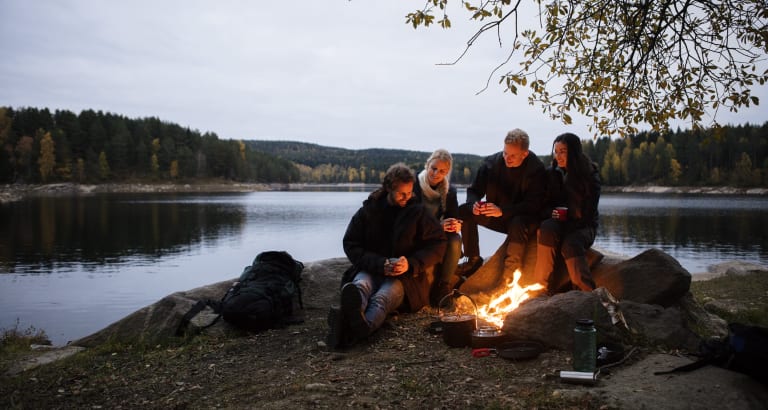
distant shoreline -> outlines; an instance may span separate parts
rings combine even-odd
[[[31,196],[42,196],[101,193],[140,193],[163,192],[188,193],[247,192],[293,190],[308,190],[322,188],[342,188],[366,190],[373,190],[379,184],[357,183],[336,183],[332,184],[296,183],[244,183],[224,181],[202,181],[190,183],[117,183],[95,184],[62,183],[46,184],[6,184],[0,185],[0,203],[18,201]],[[700,195],[730,195],[763,196],[768,195],[768,188],[744,188],[724,186],[714,187],[695,187],[635,186],[603,186],[602,193],[609,193],[681,194]],[[466,185],[457,185],[465,189]]]
[[[701,187],[685,186],[677,187],[655,186],[603,186],[601,192],[608,193],[639,193],[662,194],[679,194],[712,195],[738,195],[761,196],[768,195],[768,188],[746,188],[723,186],[709,186]]]

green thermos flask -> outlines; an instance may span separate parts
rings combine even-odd
[[[596,366],[596,331],[593,320],[587,319],[578,319],[574,331],[573,360],[573,371],[594,373]]]

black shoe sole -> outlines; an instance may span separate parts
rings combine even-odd
[[[332,349],[339,349],[344,347],[344,333],[342,312],[340,307],[336,306],[332,306],[329,311],[327,321],[328,319],[329,331],[326,341],[327,346]]]
[[[352,336],[356,339],[361,339],[368,336],[369,326],[362,311],[362,296],[359,290],[355,285],[348,283],[341,289],[341,310],[345,319],[348,323]]]

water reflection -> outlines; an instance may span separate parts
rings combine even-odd
[[[202,241],[235,235],[242,231],[246,218],[244,205],[235,201],[216,202],[215,196],[210,201],[190,200],[184,195],[145,196],[106,194],[93,196],[55,197],[38,198],[4,205],[0,209],[0,220],[4,226],[0,248],[0,267],[4,273],[38,273],[73,264],[89,267],[118,262],[125,256],[141,255],[155,259],[182,252],[187,248]]]
[[[45,329],[56,345],[87,335],[171,293],[234,278],[262,250],[285,250],[304,262],[344,256],[341,242],[347,223],[371,190],[353,186],[340,192],[322,188],[315,191],[258,192],[247,194],[122,194],[40,198],[0,205],[0,280],[0,328],[8,328],[19,319],[22,327],[30,325]],[[768,265],[768,197],[688,197],[669,195],[625,195],[605,194],[600,203],[601,222],[596,247],[631,257],[654,246],[668,253],[692,273],[703,272],[711,264],[741,259]],[[504,240],[502,235],[480,228],[481,254],[490,256]]]
[[[674,257],[691,272],[703,272],[712,264],[737,259],[765,263],[768,259],[768,239],[764,227],[768,225],[768,201],[763,198],[680,196],[661,197],[630,195],[606,195],[600,202],[600,228],[598,234],[597,245],[606,249],[632,256],[651,247],[660,248]]]

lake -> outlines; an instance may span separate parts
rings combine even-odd
[[[31,198],[21,202],[0,204],[0,329],[18,326],[21,331],[31,326],[45,330],[56,346],[92,333],[171,293],[234,278],[263,250],[285,250],[303,262],[344,256],[341,241],[346,225],[369,192],[352,189],[348,191],[279,191],[227,194],[100,194],[85,196]],[[670,254],[692,273],[705,272],[709,265],[738,259],[768,265],[768,198],[749,196],[694,196],[650,194],[604,194],[600,201],[601,225],[595,247],[631,257],[653,246]],[[480,228],[482,256],[491,256],[503,239],[502,235]]]

